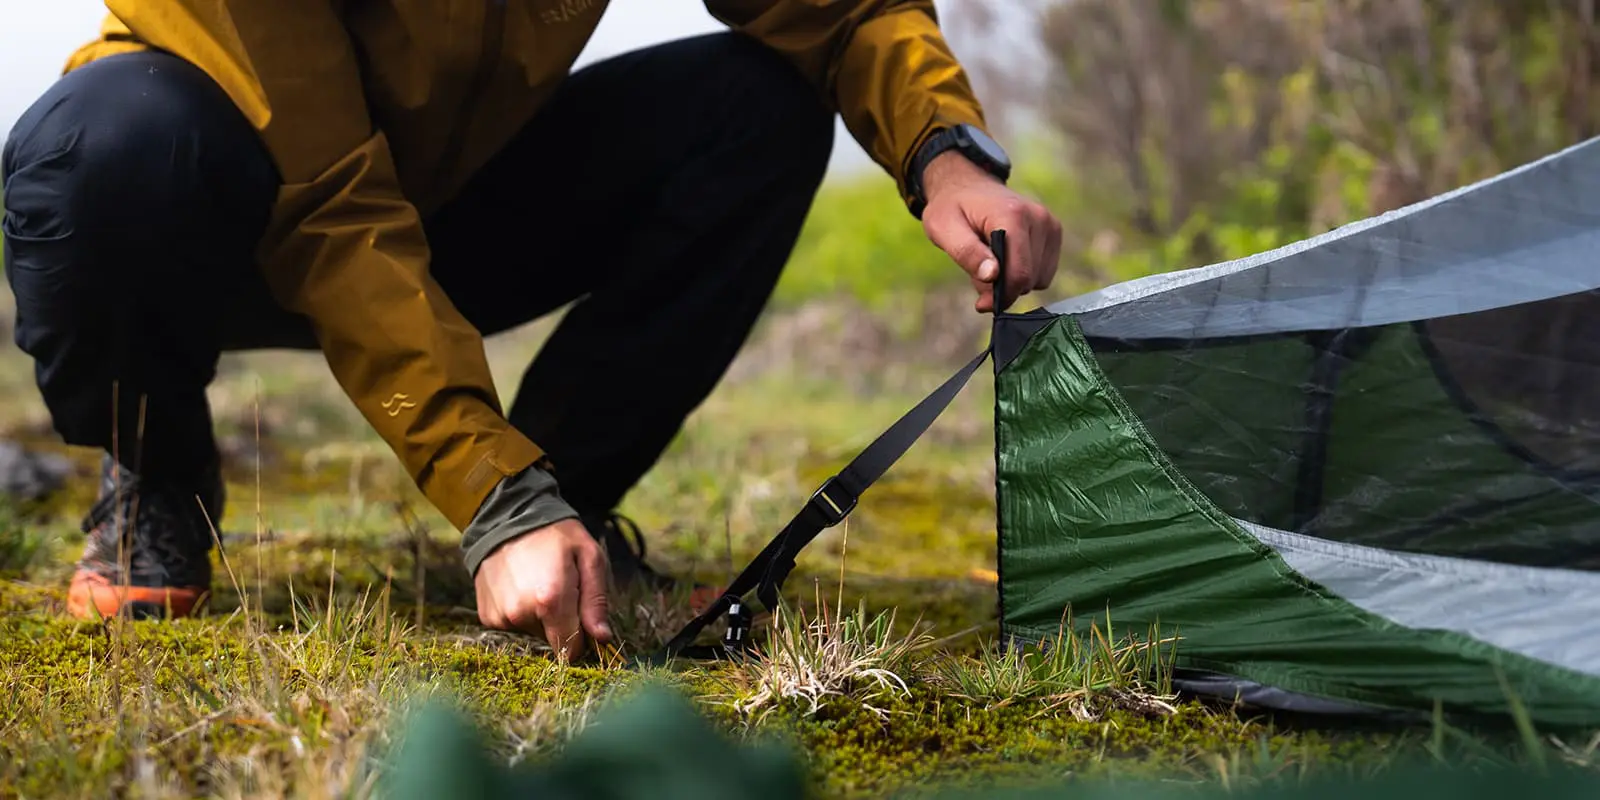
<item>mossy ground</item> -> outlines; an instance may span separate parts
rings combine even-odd
[[[445,692],[470,708],[508,756],[551,754],[596,703],[644,678],[642,673],[600,664],[560,668],[531,643],[509,636],[484,636],[470,625],[435,619],[420,630],[411,627],[403,609],[367,604],[374,617],[358,621],[347,605],[330,619],[314,606],[296,620],[271,614],[263,636],[239,614],[163,624],[76,623],[61,618],[55,593],[11,584],[0,592],[0,665],[14,688],[0,727],[0,788],[25,796],[91,795],[138,788],[146,774],[179,794],[282,791],[301,796],[328,794],[378,768],[397,721],[393,712],[422,697]],[[1151,777],[1210,782],[1231,769],[1254,779],[1305,769],[1376,769],[1419,749],[1419,738],[1395,733],[1337,734],[1297,731],[1195,702],[1180,703],[1174,715],[1150,715],[1114,709],[1093,720],[1080,720],[1039,703],[992,708],[952,698],[931,682],[915,682],[911,694],[875,700],[887,719],[848,698],[829,699],[814,715],[790,705],[760,719],[758,731],[780,734],[800,747],[826,796],[879,796],[908,788],[1011,779],[1017,781]],[[726,702],[729,666],[674,673],[667,678],[702,699],[705,711],[736,733],[750,721]]]
[[[10,698],[0,711],[0,795],[345,795],[371,788],[404,708],[423,696],[448,693],[470,708],[509,758],[542,758],[580,728],[593,704],[644,677],[618,657],[560,667],[531,639],[481,630],[471,609],[472,593],[446,529],[339,395],[315,355],[232,356],[213,394],[228,453],[229,497],[218,591],[204,617],[179,622],[76,623],[61,616],[62,585],[82,538],[74,526],[92,493],[93,455],[76,452],[81,479],[39,508],[7,510],[5,540],[34,543],[13,549],[0,590],[0,666]],[[695,667],[668,674],[729,729],[782,733],[801,748],[825,796],[869,796],[955,782],[1149,778],[1243,784],[1329,770],[1365,772],[1440,751],[1427,732],[1315,729],[1192,701],[1178,702],[1173,713],[1147,713],[1106,702],[1084,719],[1037,701],[998,705],[960,699],[931,677],[938,659],[969,652],[995,634],[993,483],[988,383],[981,376],[935,429],[875,491],[848,524],[827,532],[804,556],[788,587],[798,603],[815,597],[897,611],[901,622],[920,619],[937,640],[907,676],[910,692],[873,700],[882,715],[849,696],[827,698],[814,714],[790,703],[756,719],[734,707],[742,684],[733,666]],[[873,369],[869,353],[850,356],[873,380],[844,382],[836,355],[808,362],[757,341],[752,354],[693,419],[623,508],[649,532],[652,560],[710,581],[725,580],[766,541],[815,485],[945,375],[950,358],[932,358],[923,370]],[[3,356],[11,437],[54,448],[15,352]],[[683,610],[621,601],[618,612],[640,651],[682,619]],[[500,385],[511,385],[541,331],[490,344]],[[1493,751],[1475,740],[1477,758]]]

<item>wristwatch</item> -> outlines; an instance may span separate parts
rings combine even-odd
[[[926,203],[922,182],[922,173],[933,159],[944,152],[955,150],[1003,182],[1008,180],[1013,167],[1007,152],[991,137],[975,126],[968,124],[960,124],[934,132],[917,152],[911,163],[907,178],[912,213],[920,219]]]

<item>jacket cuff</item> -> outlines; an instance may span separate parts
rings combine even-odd
[[[560,495],[555,479],[550,473],[535,465],[502,480],[490,492],[472,520],[463,532],[462,545],[465,563],[469,576],[475,578],[481,562],[500,546],[521,535],[579,515]]]
[[[904,204],[914,218],[922,219],[917,199],[912,192],[912,171],[916,157],[936,132],[965,124],[971,125],[993,137],[980,113],[964,113],[958,109],[942,109],[924,123],[913,138],[910,145],[890,171]]]

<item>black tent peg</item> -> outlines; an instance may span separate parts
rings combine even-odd
[[[1006,295],[1006,282],[1008,254],[1006,238],[1006,231],[1002,229],[996,229],[989,234],[989,246],[995,257],[997,264],[996,280],[993,286],[994,313],[1001,313],[1008,305]]]

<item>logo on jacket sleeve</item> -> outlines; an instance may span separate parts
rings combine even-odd
[[[409,400],[409,395],[402,393],[395,393],[390,399],[381,404],[386,411],[389,417],[396,417],[404,410],[413,408],[417,405]]]
[[[567,23],[581,18],[596,6],[596,0],[556,0],[547,4],[549,6],[540,11],[540,20],[547,24],[558,24]]]

